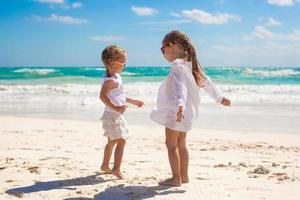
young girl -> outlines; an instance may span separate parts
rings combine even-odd
[[[126,103],[130,103],[138,107],[142,107],[145,104],[141,101],[137,100],[126,97],[124,92],[122,80],[120,75],[126,63],[126,59],[127,55],[125,50],[115,45],[112,45],[105,48],[102,53],[102,61],[106,68],[106,73],[104,77],[100,94],[100,99],[105,105],[105,110],[101,119],[103,123],[104,134],[108,139],[104,152],[103,162],[100,169],[106,173],[111,173],[121,180],[123,177],[120,168],[126,139],[130,138],[127,127],[127,123],[124,118],[122,114],[126,111]],[[109,163],[113,149],[116,144],[114,155],[114,165],[111,171]]]
[[[192,129],[192,120],[198,116],[198,106],[200,102],[200,95],[199,97],[200,88],[202,88],[215,100],[225,106],[230,106],[231,103],[229,99],[221,96],[208,76],[204,72],[196,57],[196,52],[194,47],[186,35],[178,31],[172,31],[165,36],[162,42],[161,50],[166,60],[171,63],[172,66],[169,75],[159,88],[157,100],[157,108],[150,113],[150,118],[154,121],[164,126],[165,126],[166,144],[168,151],[168,156],[172,174],[171,178],[164,180],[159,183],[160,185],[179,186],[183,183],[189,183],[188,172],[188,166],[189,158],[188,151],[186,147],[186,133]]]

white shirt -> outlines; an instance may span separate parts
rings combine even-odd
[[[117,106],[121,106],[126,104],[126,98],[123,85],[122,79],[120,75],[116,73],[115,76],[110,77],[106,77],[106,75],[103,79],[103,83],[108,80],[112,80],[117,83],[118,83],[118,87],[113,89],[109,90],[107,95],[109,99],[113,104]],[[105,105],[105,111],[114,112],[114,113],[118,113],[119,112],[115,111],[109,107]]]
[[[200,87],[196,83],[194,78],[192,74],[192,63],[184,60],[185,59],[177,59],[172,62],[172,66],[170,72],[165,80],[160,87],[158,92],[156,108],[151,112],[150,117],[152,120],[171,129],[186,132],[191,130],[192,124],[193,119],[197,118],[198,114],[198,108],[200,101]],[[203,89],[208,93],[210,97],[211,97],[219,103],[223,98],[208,76],[206,76]],[[180,122],[176,122],[177,114],[178,110],[178,106],[184,106],[184,119]]]

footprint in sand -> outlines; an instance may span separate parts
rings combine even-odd
[[[83,191],[79,190],[75,192],[77,193],[75,194],[83,194]]]
[[[23,133],[23,131],[15,130],[16,131],[11,131],[9,132],[16,133]]]
[[[141,160],[137,162],[142,163],[146,163],[151,161]]]
[[[259,178],[259,176],[257,175],[249,175],[249,178]]]
[[[211,180],[209,178],[197,177],[195,178],[198,180]]]
[[[30,167],[29,167],[26,169],[30,171],[30,173],[34,173],[39,174],[40,173],[38,169],[40,168],[36,166],[32,166]]]
[[[238,165],[242,167],[248,168],[246,167],[248,167],[245,162],[240,162]]]
[[[70,158],[64,157],[47,157],[39,159],[39,161],[43,161],[53,159],[59,159],[66,160],[70,160]]]
[[[37,151],[41,151],[43,149],[39,149],[25,148],[19,148],[22,150],[26,150],[33,151],[31,150]]]
[[[205,148],[202,148],[198,150],[202,151],[207,151],[207,149]],[[197,148],[191,148],[192,150]]]
[[[218,165],[214,165],[213,167],[218,168],[228,167],[226,166],[228,165],[222,164],[216,164]]]
[[[146,177],[142,178],[142,181],[147,181],[151,180],[156,181],[158,180],[158,178],[154,176],[150,176],[152,177]]]
[[[14,192],[10,194],[13,195],[19,198],[22,198],[24,195],[24,193],[20,192]]]
[[[9,162],[12,161],[16,159],[12,158],[6,157],[5,160],[7,164]]]
[[[256,174],[269,174],[270,172],[270,170],[266,168],[265,167],[260,165],[261,166],[259,166],[252,171],[249,171],[249,173]]]
[[[278,181],[282,181],[290,179],[290,177],[286,174],[288,173],[272,173],[272,175],[268,177],[272,178],[276,178]]]

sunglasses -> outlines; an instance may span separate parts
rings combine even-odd
[[[164,55],[165,53],[165,48],[170,46],[170,43],[167,44],[162,46],[161,49],[161,51]]]
[[[124,68],[126,64],[125,62],[111,61],[112,62],[118,64],[122,66],[122,68]]]

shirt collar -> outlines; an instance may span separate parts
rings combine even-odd
[[[186,62],[185,61],[185,60],[181,58],[179,58],[175,59],[175,60],[171,62],[171,64],[180,63]]]
[[[191,69],[192,67],[192,63],[188,61],[185,61],[187,60],[180,58],[178,58],[171,62],[172,65],[177,64],[183,64],[187,67]]]

